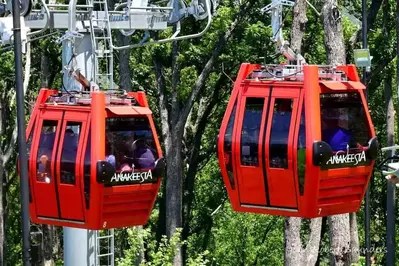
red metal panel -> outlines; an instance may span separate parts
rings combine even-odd
[[[114,114],[119,115],[151,115],[152,113],[150,109],[146,107],[142,107],[124,106],[108,106],[105,108]]]
[[[331,90],[343,91],[352,90],[364,90],[365,88],[365,87],[361,82],[355,81],[345,81],[341,82],[333,81],[322,81],[319,83]]]
[[[356,81],[345,81],[347,82],[343,82],[347,87],[349,89],[362,90],[366,89],[365,85],[363,83]]]
[[[96,169],[96,165],[98,161],[105,159],[105,117],[106,113],[105,104],[105,92],[97,91],[92,93],[91,127],[91,146],[91,168],[90,191],[90,208],[87,219],[89,227],[99,226],[100,224],[103,200],[103,193],[104,185],[97,182]]]
[[[301,214],[309,216],[310,215],[316,215],[318,191],[319,183],[320,167],[313,165],[312,157],[313,157],[313,142],[321,140],[321,135],[320,104],[320,90],[318,74],[318,66],[305,65],[304,68],[304,84],[305,94],[306,126],[306,167],[304,196],[300,204]]]

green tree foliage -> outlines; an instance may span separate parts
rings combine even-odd
[[[283,218],[254,214],[236,213],[232,211],[220,174],[215,151],[215,142],[234,79],[240,64],[244,62],[259,63],[277,63],[284,60],[275,53],[274,45],[271,41],[270,16],[258,11],[271,1],[243,1],[240,7],[239,1],[225,0],[220,2],[217,12],[210,29],[202,38],[179,42],[175,47],[171,44],[156,45],[133,49],[130,56],[133,90],[144,90],[148,95],[162,142],[167,137],[162,134],[158,87],[154,61],[162,66],[167,107],[182,108],[189,101],[201,73],[220,43],[220,37],[230,30],[231,25],[246,4],[250,4],[217,57],[201,91],[193,100],[192,107],[185,124],[182,142],[183,173],[183,225],[169,240],[165,236],[165,188],[161,189],[149,223],[141,230],[134,228],[118,229],[115,235],[117,266],[131,265],[138,259],[143,243],[145,255],[141,265],[172,265],[178,247],[184,247],[184,262],[188,265],[283,265]],[[395,1],[389,0],[389,20],[388,26],[391,38],[387,39],[382,36],[382,11],[380,10],[373,23],[368,42],[373,58],[372,72],[368,75],[369,103],[377,135],[384,146],[386,140],[383,80],[386,75],[391,75],[396,89],[396,75],[393,70],[395,62]],[[31,77],[26,100],[29,110],[41,84],[46,80],[48,87],[61,88],[60,46],[54,42],[55,37],[32,43],[32,60]],[[7,242],[5,249],[8,265],[22,265],[21,253],[19,187],[13,159],[5,167],[3,199],[5,209]],[[378,251],[385,250],[386,198],[386,181],[377,171],[371,183],[371,238],[376,264],[383,264],[386,253]],[[303,42],[303,54],[309,64],[324,64],[326,60],[321,19],[314,10],[308,8],[306,32]],[[0,59],[0,96],[11,92],[15,82],[13,52],[2,52]],[[360,40],[352,39],[359,34],[357,26],[344,16],[343,23],[348,62],[351,62],[353,49],[361,46]],[[351,1],[339,1],[356,17],[361,19],[361,0]],[[4,98],[10,111],[7,125],[12,129],[15,116],[15,103],[12,97]],[[324,266],[328,261],[328,238],[324,237],[322,242],[319,263]],[[359,232],[362,247],[364,247],[363,214],[362,208],[358,214]],[[284,34],[288,40],[292,13],[287,10],[284,22]],[[196,31],[201,27],[189,19],[181,34]],[[8,132],[0,137],[1,148],[12,140]],[[53,260],[62,258],[62,246],[54,249]],[[43,70],[43,57],[47,57],[48,73]],[[321,7],[321,1],[311,1],[318,11]],[[172,61],[172,49],[178,49],[177,57]],[[174,71],[178,71],[178,82],[174,83]],[[358,264],[364,265],[364,257]],[[393,97],[397,109],[397,98]],[[138,36],[132,39],[139,42]],[[15,159],[16,150],[12,153]]]

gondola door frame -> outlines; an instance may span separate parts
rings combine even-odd
[[[57,155],[56,176],[57,180],[58,200],[60,208],[60,219],[71,221],[85,221],[85,206],[83,192],[83,177],[81,169],[82,163],[82,158],[84,158],[85,144],[87,141],[89,118],[88,112],[76,111],[64,111],[63,122],[61,128],[60,137],[57,146],[58,153]],[[68,184],[62,181],[61,170],[61,163],[63,163],[63,158],[62,156],[65,138],[65,132],[69,122],[76,123],[81,123],[80,131],[78,136],[79,138],[74,164],[74,172],[75,180],[74,184]]]
[[[262,68],[261,66],[247,63],[244,63],[240,66],[229,101],[226,108],[222,122],[217,140],[217,150],[219,163],[222,176],[226,188],[233,208],[235,210],[241,209],[238,194],[239,194],[237,184],[238,180],[236,170],[236,165],[234,153],[231,150],[231,155],[227,159],[224,152],[225,148],[225,136],[228,129],[228,124],[234,110],[235,110],[235,118],[233,122],[232,134],[233,136],[236,125],[235,119],[237,118],[238,95],[242,85],[242,81],[247,78],[247,77],[253,70]],[[229,180],[229,175],[226,163],[226,159],[227,160],[231,161],[232,168],[232,172],[230,177],[233,180]],[[234,140],[232,136],[231,141],[231,145],[234,146]]]
[[[49,219],[60,219],[60,208],[58,200],[57,180],[55,170],[55,166],[58,142],[60,135],[60,130],[62,123],[63,111],[59,110],[50,110],[40,109],[35,125],[32,147],[31,160],[32,168],[31,174],[33,174],[30,178],[32,182],[32,187],[34,198],[36,214],[38,218]],[[38,156],[40,141],[44,121],[56,121],[57,123],[54,142],[51,152],[50,175],[50,181],[49,183],[38,181],[37,178],[38,171],[37,166]]]

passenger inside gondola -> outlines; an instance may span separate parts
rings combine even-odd
[[[154,146],[154,142],[152,133],[146,118],[109,118],[107,120],[106,149],[107,161],[114,165],[117,171],[129,172],[137,170],[151,169],[155,167],[156,153]]]
[[[37,181],[48,183],[50,183],[52,178],[50,169],[51,169],[52,154],[55,138],[57,122],[53,121],[44,121],[42,127],[39,143],[38,151],[37,156]]]
[[[351,148],[355,148],[359,146],[356,141],[352,132],[348,128],[348,121],[343,115],[339,115],[336,119],[323,119],[323,125],[324,129],[322,131],[322,140],[329,144],[334,152],[339,151],[343,151],[347,150]]]
[[[355,150],[366,148],[371,137],[370,129],[368,125],[365,111],[358,93],[326,93],[320,95],[320,103],[322,140],[329,144],[334,152],[343,151],[351,149]]]

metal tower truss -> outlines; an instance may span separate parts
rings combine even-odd
[[[299,54],[295,54],[289,46],[289,42],[284,39],[282,29],[283,24],[282,19],[282,13],[283,5],[290,6],[294,6],[296,2],[288,0],[272,0],[272,2],[260,10],[263,13],[271,13],[271,23],[273,36],[273,40],[276,44],[276,51],[282,54],[290,61],[296,61],[300,64],[303,64],[305,61],[303,57]]]
[[[114,266],[114,229],[110,229],[108,230],[96,231],[95,234],[95,261],[96,259],[95,264],[97,266]]]
[[[71,23],[76,23],[76,31],[87,31],[91,22],[97,25],[98,30],[102,29],[120,30],[126,35],[130,35],[139,29],[147,32],[146,36],[138,43],[120,47],[113,46],[113,49],[124,49],[142,46],[155,43],[162,43],[199,37],[203,35],[210,27],[212,16],[212,5],[214,10],[217,4],[212,4],[211,0],[192,0],[189,6],[182,0],[149,0],[130,0],[117,4],[114,10],[108,10],[108,6],[99,2],[107,2],[98,0],[87,0],[87,5],[78,5],[76,0],[71,0],[69,4],[48,4],[45,0],[41,0],[41,9],[32,9],[23,19],[23,25],[27,31],[37,30],[22,36],[29,41],[29,34],[37,34],[42,32],[47,29],[68,29]],[[201,32],[189,35],[179,36],[181,25],[183,19],[192,15],[197,20],[203,20],[207,18],[207,23],[205,27]],[[12,15],[0,18],[0,30],[2,34],[2,44],[10,44],[10,36],[4,33],[12,34]],[[148,31],[163,31],[168,29],[173,26],[176,26],[174,31],[170,37],[160,40],[147,41]],[[109,20],[109,23],[98,23],[105,20]],[[72,6],[76,8],[67,10]]]

